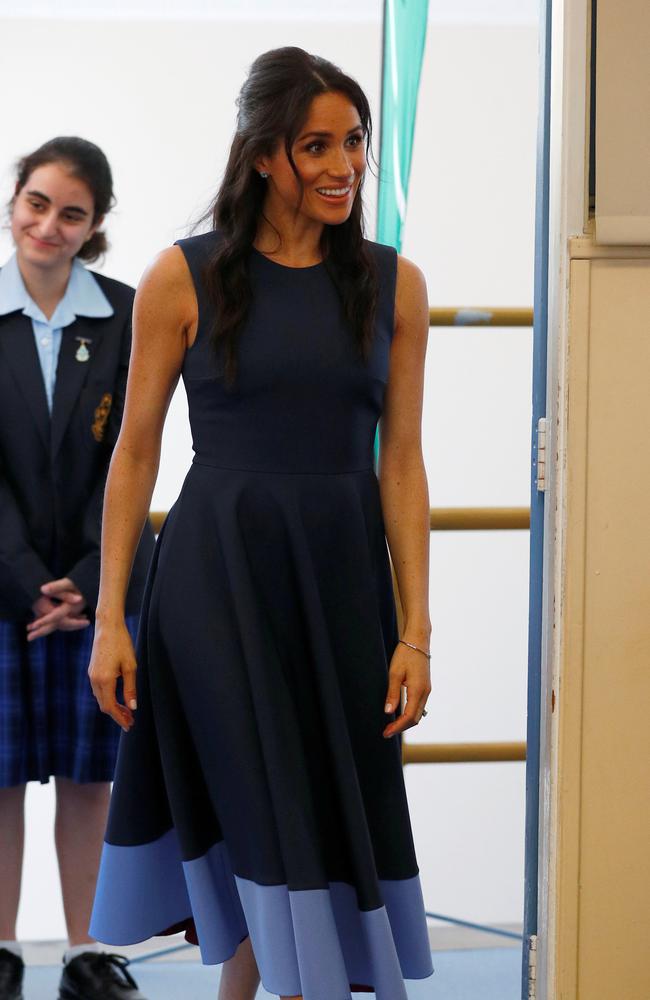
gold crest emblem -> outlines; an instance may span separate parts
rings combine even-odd
[[[107,420],[111,409],[112,401],[112,395],[106,392],[102,397],[100,403],[94,412],[94,421],[91,428],[94,439],[99,442],[103,439]]]

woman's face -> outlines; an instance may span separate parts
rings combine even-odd
[[[93,195],[86,183],[73,175],[65,165],[58,163],[51,163],[38,167],[31,173],[22,189],[16,193],[12,209],[11,230],[19,257],[32,265],[45,268],[57,268],[70,263],[84,244],[94,233],[101,220],[93,225],[94,205]]]
[[[287,157],[283,141],[271,157],[260,158],[255,168],[269,172],[267,208],[288,208],[322,224],[335,225],[346,222],[366,167],[365,138],[357,109],[345,95],[337,92],[330,92],[318,96],[312,102],[308,116],[298,138],[292,148],[292,155],[304,189],[301,200],[300,187]]]

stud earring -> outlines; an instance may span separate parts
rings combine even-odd
[[[269,176],[268,172],[262,171],[259,172],[261,178],[265,179]]]

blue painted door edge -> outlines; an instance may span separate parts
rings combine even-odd
[[[540,0],[539,25],[539,90],[537,146],[534,282],[533,380],[532,387],[530,545],[527,723],[526,799],[523,932],[524,944],[522,959],[522,1000],[528,1000],[528,942],[531,935],[537,934],[538,898],[538,882],[540,755],[540,720],[543,574],[544,514],[544,493],[537,490],[537,430],[539,418],[546,416],[547,374],[548,272],[549,238],[549,174],[551,62],[551,32],[552,0]]]

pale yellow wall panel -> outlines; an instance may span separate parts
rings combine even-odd
[[[589,260],[572,260],[570,270],[570,345],[568,363],[566,469],[566,514],[562,574],[562,658],[557,684],[557,721],[558,731],[556,855],[553,859],[555,883],[555,938],[553,942],[555,979],[551,996],[555,1000],[576,1000],[578,987],[578,935],[580,911],[580,857],[582,697],[584,646],[585,499],[587,483],[588,425],[588,366],[590,286],[591,267]]]
[[[574,488],[568,498],[568,537],[579,544],[567,544],[565,613],[580,609],[579,621],[567,621],[567,637],[573,635],[564,670],[583,677],[565,690],[561,709],[575,729],[561,728],[565,764],[578,763],[580,787],[564,787],[564,847],[578,837],[579,865],[559,864],[566,878],[559,886],[560,912],[570,918],[571,877],[576,877],[575,891],[578,902],[576,970],[577,1000],[649,1000],[650,968],[646,955],[650,936],[650,867],[648,847],[650,840],[650,723],[650,333],[650,260],[600,260],[579,263],[581,278],[574,290],[583,301],[578,322],[572,315],[568,429]],[[569,919],[559,943],[565,974],[569,972],[573,921]],[[579,802],[579,821],[576,825],[575,802]],[[571,994],[566,988],[558,994],[568,999]]]

